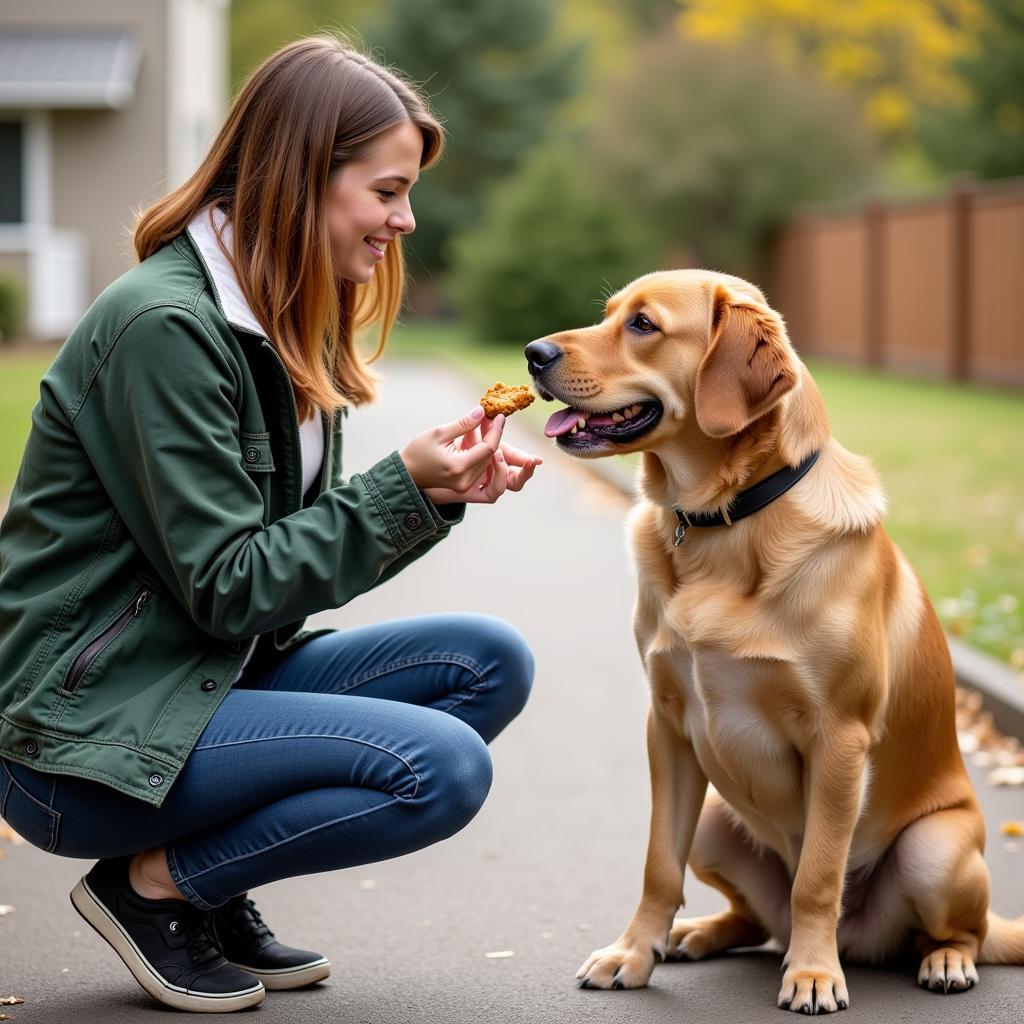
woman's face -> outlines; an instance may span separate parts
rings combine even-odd
[[[410,234],[416,227],[408,196],[418,177],[424,139],[414,123],[408,119],[384,131],[373,140],[366,155],[345,165],[330,179],[326,204],[326,214],[336,273],[342,278],[361,284],[371,281],[377,263],[383,259],[386,247],[400,233]]]

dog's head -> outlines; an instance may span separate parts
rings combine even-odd
[[[562,332],[530,343],[524,350],[536,388],[543,399],[563,401],[569,407],[551,416],[545,429],[563,451],[585,458],[660,448],[694,422],[706,438],[725,438],[740,432],[764,415],[801,382],[801,365],[787,338],[783,322],[756,287],[739,278],[700,269],[647,273],[608,299],[603,320],[598,325]]]

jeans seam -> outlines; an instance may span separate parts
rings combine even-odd
[[[353,688],[402,668],[432,663],[454,664],[471,672],[476,676],[478,686],[485,683],[485,672],[477,662],[462,655],[437,653],[426,655],[420,655],[396,660],[374,668],[350,680],[344,688],[334,691],[338,693],[345,693]]]
[[[345,821],[374,813],[378,811],[392,806],[404,798],[394,797],[390,800],[376,807],[362,810],[325,822],[323,822],[260,849],[233,857],[187,876],[181,876],[181,880],[196,897],[201,900],[195,892],[189,881],[230,864],[263,854],[280,846],[310,834]]]
[[[415,780],[415,787],[408,799],[414,798],[419,791],[421,780],[421,776],[404,756],[381,745],[372,743],[368,741],[334,734],[316,734],[304,733],[296,734],[279,735],[242,740],[235,740],[196,746],[193,750],[214,749],[230,746],[286,739],[326,738],[359,744],[388,754],[402,763]]]
[[[169,872],[179,891],[185,896],[189,903],[199,906],[202,910],[213,910],[213,906],[203,899],[191,885],[181,870],[171,844],[167,843],[165,847],[165,855]]]

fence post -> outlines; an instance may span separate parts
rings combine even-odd
[[[951,240],[950,301],[951,344],[949,364],[950,377],[957,380],[966,380],[970,375],[970,326],[969,322],[970,258],[970,212],[971,190],[965,182],[959,181],[950,189],[949,200]]]
[[[884,229],[885,207],[879,199],[872,199],[866,204],[864,211],[866,238],[866,293],[867,307],[865,323],[867,331],[866,354],[868,365],[881,368],[885,362],[885,349],[884,326],[886,269]]]

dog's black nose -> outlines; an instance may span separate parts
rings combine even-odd
[[[531,374],[536,375],[560,358],[565,353],[558,345],[546,339],[531,341],[525,348],[525,354]]]

